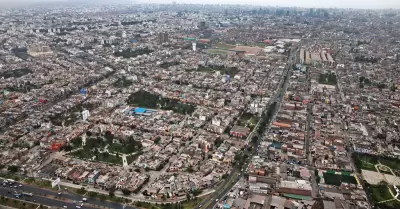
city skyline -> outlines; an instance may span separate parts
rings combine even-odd
[[[183,4],[187,3],[194,4],[241,4],[261,6],[293,7],[316,8],[343,8],[366,9],[400,9],[400,1],[394,0],[382,0],[380,1],[376,0],[360,1],[362,0],[350,1],[343,0],[331,1],[305,0],[301,1],[293,0],[283,0],[279,1],[273,0],[267,0],[263,1],[259,0],[241,1],[233,0],[235,1],[225,0],[214,1],[206,0],[195,0],[188,2],[184,0],[171,1],[167,0],[151,0],[147,1],[141,0],[120,0],[116,1],[108,1],[114,3],[157,3],[166,4],[175,2],[179,4]],[[25,5],[43,3],[64,3],[62,2],[69,3],[107,3],[107,0],[99,1],[87,1],[65,0],[17,0],[13,1],[9,0],[0,0],[4,7],[16,5]]]

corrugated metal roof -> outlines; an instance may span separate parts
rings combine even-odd
[[[313,199],[309,196],[305,196],[301,195],[290,194],[284,193],[283,196],[294,199],[308,200],[312,200]]]

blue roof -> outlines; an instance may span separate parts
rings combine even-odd
[[[227,209],[231,208],[231,206],[226,204],[224,204],[224,208],[229,208]]]
[[[135,109],[135,113],[145,113],[147,109],[148,108],[141,108],[139,107]]]
[[[274,141],[271,145],[271,147],[278,148],[276,149],[281,149],[281,143]]]

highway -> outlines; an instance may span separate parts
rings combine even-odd
[[[12,185],[18,188],[12,188],[8,185],[4,187],[1,183],[0,190],[0,195],[6,197],[13,198],[14,191],[22,192],[33,193],[33,197],[25,196],[20,198],[23,200],[30,201],[36,201],[37,204],[40,204],[53,207],[62,208],[65,206],[68,208],[75,208],[76,204],[72,203],[75,201],[77,202],[81,201],[84,196],[77,195],[64,190],[61,195],[58,195],[58,191],[54,191],[46,189],[35,187],[17,182]],[[83,208],[89,208],[93,209],[98,208],[109,208],[116,209],[121,208],[124,206],[121,204],[105,201],[102,201],[98,199],[86,197],[88,201],[85,203]],[[125,209],[135,209],[132,207],[126,206]],[[21,187],[17,186],[21,184]]]
[[[222,199],[232,188],[239,180],[243,176],[243,171],[241,171],[235,166],[231,173],[225,181],[217,188],[215,193],[211,197],[203,201],[195,208],[200,209],[209,209],[214,208],[218,200]],[[274,97],[269,104],[276,102],[275,111],[272,117],[268,122],[265,133],[269,133],[269,128],[273,121],[280,108],[282,102],[286,91],[288,87],[290,73],[289,73],[292,68],[292,66],[296,63],[297,55],[298,48],[292,49],[292,52],[289,57],[285,72],[282,74],[282,78],[280,83],[279,83],[278,87],[282,86],[282,90],[278,90]],[[243,168],[247,168],[249,163],[249,159],[251,159],[253,155],[257,153],[259,144],[260,144],[264,135],[259,136],[257,141],[254,145],[254,150],[250,153],[246,148],[243,154],[247,154],[249,156],[242,167]],[[248,135],[253,136],[253,132],[257,130],[260,123],[261,119],[256,126],[253,130],[255,130]]]

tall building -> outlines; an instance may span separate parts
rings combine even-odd
[[[201,23],[200,21],[199,28],[201,29],[205,29],[206,27],[206,22],[202,21]]]
[[[168,42],[168,33],[166,32],[162,33],[159,33],[158,36],[158,40],[159,44],[161,44],[167,42]]]

